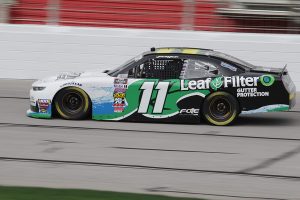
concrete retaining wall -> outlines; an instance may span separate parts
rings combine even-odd
[[[87,28],[54,26],[22,25],[0,24],[0,78],[12,78],[25,79],[40,78],[63,71],[81,71],[91,69],[109,69],[118,66],[132,57],[152,47],[171,46],[180,46],[210,48],[227,53],[245,60],[256,65],[277,67],[282,68],[286,63],[296,86],[300,89],[300,35],[262,34],[207,32],[156,30],[130,29]]]

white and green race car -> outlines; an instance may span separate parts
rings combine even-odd
[[[290,110],[295,104],[295,87],[286,69],[268,68],[258,67],[228,55],[208,49],[192,48],[152,48],[148,51],[130,60],[123,65],[113,70],[107,70],[103,72],[95,71],[79,73],[65,73],[34,82],[30,94],[31,109],[26,112],[28,116],[36,118],[51,118],[55,116],[73,120],[91,118],[95,120],[136,121],[193,122],[199,122],[202,118],[213,125],[227,125],[233,122],[240,113],[252,113]]]

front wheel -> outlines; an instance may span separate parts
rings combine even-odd
[[[65,119],[75,120],[78,119],[83,119],[87,118],[90,113],[91,108],[91,104],[90,100],[88,96],[82,89],[75,87],[67,87],[58,92],[55,99],[54,104],[55,104],[55,108],[59,116]]]
[[[205,119],[211,124],[219,126],[223,126],[228,125],[234,122],[234,121],[237,117],[239,112],[239,105],[237,99],[230,94],[225,92],[215,92],[207,97],[204,102],[203,105],[202,114]]]

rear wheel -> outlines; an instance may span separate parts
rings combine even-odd
[[[204,102],[203,105],[202,114],[205,119],[211,124],[219,126],[223,126],[228,125],[234,122],[234,121],[237,117],[239,112],[239,105],[237,99],[230,94],[225,92],[215,92],[207,97]]]
[[[75,87],[67,87],[69,88],[65,88],[58,92],[55,99],[55,108],[59,116],[65,119],[75,120],[78,119],[83,119],[87,118],[90,113],[91,108],[91,104],[90,100],[88,96],[82,89]]]

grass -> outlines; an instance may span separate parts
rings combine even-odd
[[[172,197],[156,195],[137,194],[131,193],[110,192],[106,191],[85,190],[69,189],[52,189],[48,188],[28,187],[14,187],[0,186],[0,200],[199,200],[201,199],[190,198]]]

